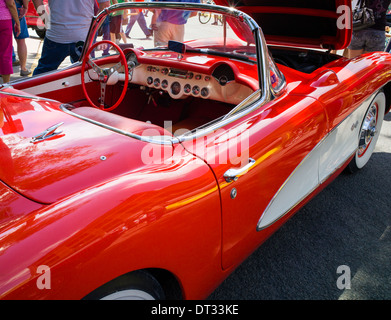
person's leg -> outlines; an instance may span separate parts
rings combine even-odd
[[[366,43],[365,52],[369,52],[384,51],[385,49],[385,41],[386,39],[385,32],[380,30],[374,30],[370,29],[372,30],[368,30],[368,38]]]
[[[137,21],[140,27],[144,33],[147,38],[151,36],[152,34],[151,30],[147,27],[146,21],[143,13],[141,11],[137,17]]]
[[[3,82],[4,83],[6,83],[10,81],[10,74],[6,74],[8,75],[1,75]]]
[[[21,64],[20,63],[18,59],[16,59],[16,55],[13,46],[12,48],[12,60],[13,66],[17,66]]]
[[[182,25],[170,24],[171,34],[171,39],[169,40],[173,40],[177,41],[182,42],[184,41],[184,25]]]
[[[353,58],[363,53],[364,52],[366,35],[366,30],[361,30],[359,31],[354,31],[352,37],[351,42],[348,48],[348,58]]]
[[[184,38],[184,25],[178,25],[170,23],[166,21],[163,21],[157,25],[157,29],[154,33],[154,45],[157,46],[164,46],[168,45],[168,40],[173,40],[183,42]]]
[[[120,26],[121,28],[121,16],[119,15],[111,17],[110,26],[111,41],[118,44],[119,42],[118,38],[117,37],[121,31]]]
[[[17,50],[19,59],[20,67],[20,73],[22,76],[26,76],[30,74],[32,72],[26,67],[27,57],[27,48],[25,39],[30,37],[29,36],[28,30],[27,26],[26,19],[27,18],[23,17],[19,19],[20,23],[20,27],[21,33],[17,36],[16,36],[14,31],[14,37],[16,41],[17,45]],[[20,4],[17,4],[17,7],[20,8]]]
[[[166,46],[171,38],[170,29],[170,23],[164,21],[157,24],[157,30],[154,31],[154,45],[157,46]]]
[[[73,63],[77,62],[80,58],[81,48],[79,48],[75,45],[78,43],[70,43],[69,45],[70,59],[72,63]],[[80,49],[80,53],[76,52]]]
[[[106,19],[103,24],[102,27],[103,27],[102,34],[102,39],[105,40],[110,40],[110,18],[108,17],[106,17]],[[109,54],[110,46],[107,44],[105,44],[105,48],[103,51],[103,55],[107,55]]]
[[[13,72],[12,61],[12,24],[11,20],[0,20],[0,36],[1,40],[0,53],[0,73],[3,79],[3,83],[10,82],[10,76]]]
[[[351,59],[364,53],[364,49],[354,50],[348,49],[348,53],[347,55],[349,59]]]
[[[27,47],[25,39],[16,39],[17,46],[17,50],[20,64],[21,75],[27,75],[31,73],[31,71],[27,69],[26,65],[27,61]]]
[[[123,43],[127,43],[127,37],[126,37],[124,32],[123,31],[123,16],[121,15],[119,30],[119,36],[121,40],[122,38]]]
[[[70,54],[69,44],[60,44],[52,41],[45,37],[42,50],[41,58],[39,59],[37,68],[34,70],[33,75],[37,75],[46,72],[52,71],[57,69],[67,56],[71,55]]]
[[[137,20],[138,16],[136,15],[135,14],[134,10],[132,10],[130,15],[129,16],[129,22],[125,30],[125,34],[128,38],[129,36],[129,34],[133,26]]]

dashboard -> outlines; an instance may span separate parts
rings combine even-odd
[[[135,53],[131,52],[126,55],[130,72],[129,82],[132,83],[166,92],[174,99],[182,99],[191,96],[199,98],[208,99],[234,104],[238,104],[251,94],[253,91],[249,86],[239,83],[235,80],[235,74],[231,67],[227,64],[220,64],[212,69],[211,75],[177,67],[172,67],[165,65],[142,63],[139,62]]]
[[[126,57],[129,69],[129,83],[140,85],[140,88],[149,88],[168,93],[171,98],[176,99],[184,99],[190,96],[198,98],[207,99],[233,104],[239,104],[254,92],[254,82],[258,82],[253,77],[244,75],[249,82],[243,81],[243,74],[240,74],[241,70],[236,74],[229,64],[220,59],[207,68],[208,73],[203,73],[195,70],[202,70],[199,65],[184,64],[173,63],[171,67],[169,62],[159,63],[162,59],[153,59],[154,63],[150,63],[152,59],[145,59],[145,57],[138,58],[135,53],[132,51],[126,53]],[[125,76],[123,67],[109,78],[107,85],[114,85],[119,81],[125,81]],[[249,72],[253,69],[257,70],[255,64],[243,64],[242,68]],[[97,74],[91,69],[88,74],[90,80],[98,80]],[[102,68],[110,68],[114,63],[99,66]],[[242,81],[238,81],[237,77],[242,77]],[[182,65],[187,67],[187,69],[181,68]]]

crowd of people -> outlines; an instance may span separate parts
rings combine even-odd
[[[33,75],[39,74],[57,69],[67,56],[73,62],[79,59],[77,44],[85,39],[88,32],[92,16],[110,5],[130,1],[141,2],[145,0],[48,0],[50,12],[50,26],[47,30],[43,43],[41,56],[35,69]],[[117,11],[110,16],[110,21],[104,24],[103,39],[110,40],[117,43],[122,40],[125,44],[136,21],[148,40],[153,35],[155,46],[167,44],[169,39],[183,42],[184,32],[184,26],[190,16],[189,11],[161,10],[154,10],[149,28],[145,18],[147,13],[140,9],[134,9],[129,12]],[[2,44],[0,48],[0,73],[4,83],[10,81],[10,75],[14,73],[13,66],[20,66],[20,76],[29,76],[32,72],[26,67],[27,55],[26,40],[29,36],[25,16],[30,0],[0,0],[0,39]],[[366,0],[366,5],[373,9],[376,20],[376,24],[367,29],[354,31],[351,43],[345,53],[350,59],[365,52],[384,51],[385,47],[386,12],[390,4],[391,0],[383,0],[380,6],[378,1],[372,0]],[[32,0],[36,9],[44,6],[43,0]],[[177,2],[187,2],[200,3],[202,0],[173,0]],[[360,0],[352,0],[354,7]],[[45,15],[45,10],[40,10],[40,14]],[[149,0],[166,2],[171,0]],[[16,49],[12,44],[16,43]]]
[[[50,27],[46,31],[41,54],[37,67],[33,70],[33,76],[57,69],[66,57],[70,57],[71,62],[77,61],[79,57],[78,44],[86,38],[92,17],[110,5],[130,1],[142,2],[145,0],[87,0],[83,1],[77,0],[48,0],[50,15]],[[154,34],[154,44],[168,43],[168,39],[182,41],[184,32],[184,26],[190,14],[178,11],[162,10],[153,12],[152,23],[148,28],[143,10],[132,10],[128,13],[121,10],[112,14],[109,21],[104,24],[103,39],[110,40],[117,43],[122,40],[125,44],[136,21],[148,40]],[[26,40],[29,36],[25,16],[30,0],[0,0],[0,39],[3,44],[0,48],[0,72],[4,83],[10,81],[10,76],[13,72],[13,66],[20,65],[20,76],[28,76],[32,72],[26,67],[27,53]],[[36,8],[44,8],[43,0],[31,0]],[[174,2],[189,2],[200,3],[200,0],[174,0]],[[13,36],[17,47],[16,51],[19,59],[17,59],[13,45]],[[45,10],[37,10],[45,20]],[[168,0],[150,0],[155,1],[170,1]],[[123,32],[123,25],[127,26]]]
[[[375,20],[375,24],[367,28],[356,31],[353,29],[353,33],[350,45],[349,45],[345,54],[349,58],[353,58],[364,53],[378,51],[385,51],[387,28],[386,16],[391,0],[384,0],[380,1],[376,0],[352,0],[352,7],[365,4],[365,6],[373,10]]]

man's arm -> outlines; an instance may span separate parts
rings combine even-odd
[[[22,18],[27,13],[29,2],[31,0],[22,0],[23,4],[21,8],[19,10],[19,18]]]
[[[43,0],[32,0],[32,1],[34,5],[36,10],[37,10],[37,12],[39,7],[44,5]]]
[[[101,11],[106,8],[110,6],[110,1],[102,1],[104,2],[100,2],[98,3],[99,7],[99,11]],[[113,4],[116,4],[117,2],[117,0],[113,0]]]

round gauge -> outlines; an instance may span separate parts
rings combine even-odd
[[[131,53],[127,55],[128,66],[129,64],[134,66],[138,66],[138,62],[136,54],[133,52],[131,52]]]
[[[164,89],[166,89],[168,86],[168,81],[167,80],[163,80],[161,83],[161,87]]]
[[[147,80],[147,84],[150,85],[153,83],[153,78],[152,77],[148,77]]]
[[[158,78],[156,78],[153,83],[155,87],[159,87],[160,85],[160,79]]]
[[[194,75],[192,72],[188,72],[186,76],[187,79],[191,79],[195,76]]]
[[[180,93],[181,87],[180,83],[178,82],[174,82],[173,84],[172,82],[171,89],[171,93],[174,95],[178,95]]]
[[[201,92],[201,96],[205,98],[206,97],[209,95],[209,89],[205,87],[203,88],[202,88]]]
[[[192,91],[193,95],[198,95],[200,92],[200,90],[199,86],[195,85],[197,86],[193,86]]]
[[[218,79],[220,85],[223,86],[224,86],[228,83],[228,79],[227,76],[223,75]]]
[[[191,92],[191,85],[190,84],[186,84],[184,87],[184,91],[187,95],[188,94]]]

